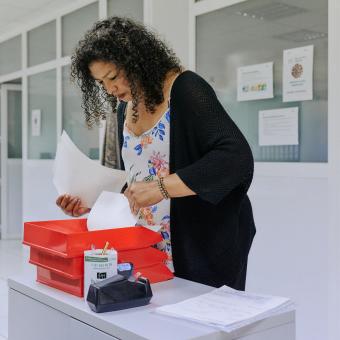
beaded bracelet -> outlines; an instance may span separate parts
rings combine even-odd
[[[169,199],[170,197],[169,193],[168,192],[165,187],[164,183],[164,179],[165,178],[161,177],[157,179],[158,187],[161,193],[164,198],[165,199]]]

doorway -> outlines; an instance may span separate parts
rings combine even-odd
[[[1,109],[0,134],[1,170],[0,174],[1,208],[0,222],[1,228],[0,239],[20,239],[22,236],[22,101],[21,80],[17,80],[10,83],[4,83],[0,85],[0,91],[1,95],[0,99]]]

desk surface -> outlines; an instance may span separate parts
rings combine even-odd
[[[10,288],[64,313],[93,327],[113,336],[124,339],[160,339],[164,340],[201,338],[202,339],[220,339],[222,332],[214,328],[189,321],[172,318],[157,314],[153,312],[156,307],[181,301],[185,299],[209,292],[214,288],[178,278],[172,280],[152,285],[153,295],[150,305],[119,311],[99,314],[92,312],[84,299],[78,298],[36,282],[35,277],[32,275],[11,278],[7,281]],[[253,324],[237,331],[238,335],[252,334],[268,328],[278,327],[284,324],[295,322],[295,316],[293,311],[289,311]],[[225,334],[224,339],[234,339],[235,335],[230,334],[230,337]]]

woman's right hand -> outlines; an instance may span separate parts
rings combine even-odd
[[[80,198],[79,197],[71,196],[67,194],[63,195],[59,196],[56,201],[57,206],[59,206],[65,214],[70,215],[68,216],[78,217],[87,213],[92,209],[83,206]]]

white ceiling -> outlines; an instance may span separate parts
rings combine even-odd
[[[31,24],[34,25],[34,21],[45,16],[46,15],[50,15],[52,11],[59,11],[73,3],[77,3],[77,0],[0,0],[0,38],[7,35],[20,30],[20,28]]]

